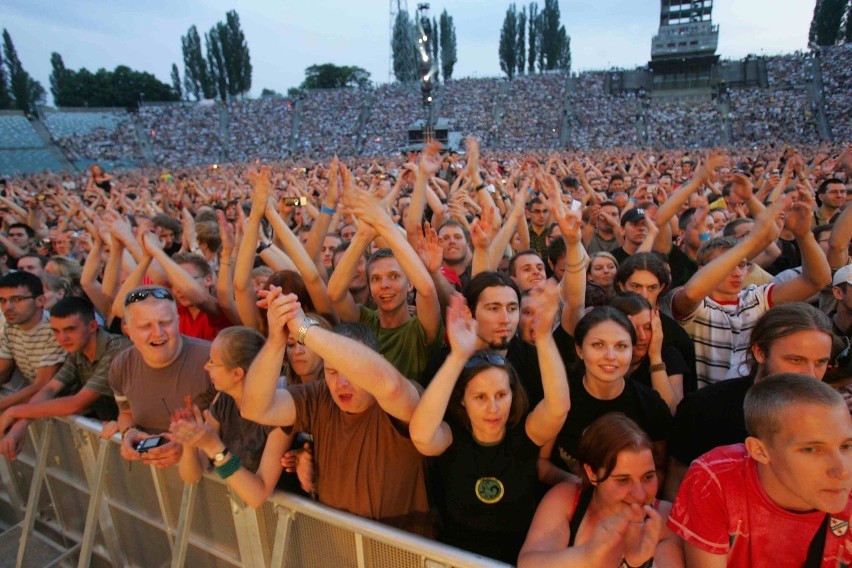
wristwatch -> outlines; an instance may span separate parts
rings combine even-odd
[[[309,317],[304,317],[302,324],[298,329],[296,338],[299,345],[304,345],[304,339],[309,328],[319,324],[317,321]]]
[[[219,452],[215,454],[211,460],[212,464],[217,467],[223,464],[226,459],[230,453],[227,447],[225,447]]]

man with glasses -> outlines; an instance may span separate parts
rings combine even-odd
[[[44,307],[45,300],[42,282],[39,278],[27,272],[14,272],[0,278],[0,307],[6,320],[5,328],[0,333],[0,385],[9,382],[15,370],[19,371],[27,384],[15,383],[19,390],[0,399],[0,412],[16,404],[25,403],[52,379],[65,359],[65,353],[56,341],[50,328],[48,314]]]
[[[840,179],[831,177],[825,180],[821,183],[818,189],[817,194],[821,204],[819,208],[814,212],[814,225],[816,226],[830,223],[836,214],[842,209],[846,202],[847,190],[844,184]]]
[[[122,434],[121,456],[128,461],[138,460],[161,467],[169,467],[180,459],[182,448],[177,442],[169,442],[142,453],[136,451],[137,445],[143,440],[169,430],[172,411],[185,406],[187,399],[202,409],[207,408],[215,393],[204,367],[210,355],[210,343],[204,340],[183,336],[179,332],[179,319],[174,297],[168,289],[160,287],[138,287],[125,296],[123,319],[133,346],[116,356],[109,370],[109,382],[119,409],[118,422],[105,425],[102,435],[107,438],[119,430]]]
[[[539,255],[540,258],[546,258],[547,254],[547,241],[550,232],[549,213],[547,206],[540,198],[534,197],[529,203],[530,248],[535,250]]]
[[[8,262],[9,268],[17,269],[17,260],[33,251],[35,236],[35,232],[30,226],[23,223],[14,223],[9,227],[7,235],[0,233],[0,242],[7,247],[9,256]]]
[[[810,230],[811,209],[804,203],[795,203],[790,209],[790,198],[781,198],[768,208],[758,217],[750,234],[739,242],[734,237],[720,237],[709,240],[698,251],[699,270],[681,287],[675,290],[672,297],[672,315],[683,324],[695,344],[696,366],[699,388],[740,375],[751,332],[758,318],[774,305],[794,301],[804,301],[831,281],[831,273],[827,260]],[[782,283],[743,287],[743,282],[749,270],[749,261],[778,237],[780,229],[776,220],[786,214],[786,225],[794,234],[802,252],[802,274]]]

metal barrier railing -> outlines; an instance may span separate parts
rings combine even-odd
[[[205,475],[199,483],[184,485],[175,467],[162,470],[120,459],[118,439],[100,440],[100,423],[79,417],[34,421],[25,449],[14,463],[0,457],[0,522],[8,528],[0,538],[18,538],[16,567],[70,565],[75,558],[78,567],[99,566],[199,566],[221,568],[238,566],[272,568],[283,567],[418,568],[500,566],[504,564],[278,491],[260,509],[250,509],[216,475]]]

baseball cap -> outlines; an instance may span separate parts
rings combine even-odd
[[[837,270],[833,278],[832,286],[838,286],[844,283],[852,284],[852,263]]]
[[[632,208],[627,211],[621,218],[621,226],[624,227],[627,222],[636,223],[646,218],[646,211],[642,208]]]

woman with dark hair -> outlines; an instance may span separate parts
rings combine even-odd
[[[542,449],[542,457],[550,458],[552,463],[579,476],[580,470],[577,454],[580,438],[586,427],[599,417],[609,412],[622,412],[638,423],[658,446],[658,459],[662,459],[671,417],[669,408],[657,392],[638,381],[626,380],[632,360],[636,334],[634,326],[624,313],[612,307],[604,306],[593,309],[580,319],[574,330],[576,349],[581,360],[576,373],[572,373],[569,380],[571,403],[571,411],[557,437]]]
[[[622,263],[617,272],[615,281],[617,290],[636,293],[645,298],[653,308],[658,309],[666,345],[673,347],[681,354],[689,370],[684,374],[683,389],[685,393],[692,392],[697,389],[697,381],[695,373],[695,361],[694,344],[682,326],[661,308],[669,309],[659,303],[659,298],[665,295],[671,282],[670,268],[664,258],[657,253],[645,252],[632,255]]]
[[[441,541],[509,563],[515,561],[535,510],[539,447],[556,435],[568,412],[570,400],[564,366],[551,332],[558,302],[555,286],[537,295],[533,302],[535,313],[534,335],[545,397],[527,415],[527,398],[516,372],[498,351],[477,351],[477,326],[460,295],[453,296],[447,314],[447,329],[451,351],[418,403],[409,425],[410,436],[417,450],[427,456],[437,456],[437,486],[435,499],[443,521]]]
[[[673,414],[683,396],[683,376],[688,371],[687,366],[679,352],[671,346],[664,345],[664,336],[659,311],[652,308],[645,298],[632,292],[620,292],[610,300],[609,305],[625,313],[635,328],[637,340],[633,347],[633,355],[629,371],[629,379],[641,382],[657,391],[669,407]]]
[[[608,413],[594,421],[584,432],[578,448],[582,482],[568,481],[558,484],[547,493],[538,508],[518,560],[519,568],[590,566],[605,568],[657,566],[683,566],[681,542],[666,526],[672,503],[656,500],[658,482],[653,453],[655,445],[637,424],[622,413]]]
[[[244,378],[249,367],[265,342],[264,336],[252,328],[236,326],[221,330],[210,348],[210,357],[205,367],[218,394],[207,411],[202,414],[198,407],[178,409],[174,414],[170,430],[172,438],[186,446],[179,462],[179,473],[185,483],[194,483],[211,464],[219,475],[251,507],[259,507],[273,491],[283,469],[280,459],[291,443],[291,437],[280,429],[261,425],[240,417]]]

